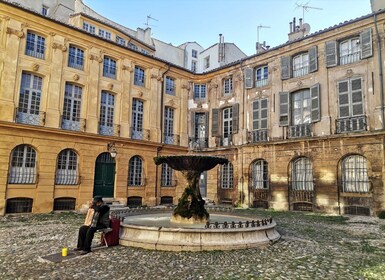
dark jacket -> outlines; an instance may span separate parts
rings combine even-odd
[[[110,208],[108,205],[104,204],[100,205],[102,206],[98,206],[94,205],[93,207],[95,211],[99,215],[97,223],[97,227],[104,227],[106,228],[110,226],[109,223],[109,216]]]

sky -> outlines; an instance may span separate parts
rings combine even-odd
[[[83,2],[97,12],[110,19],[131,29],[151,27],[153,37],[176,46],[186,42],[198,42],[203,48],[207,48],[219,41],[219,34],[223,34],[225,42],[235,43],[246,55],[255,55],[255,45],[259,36],[259,42],[266,41],[266,45],[275,47],[288,41],[289,23],[296,17],[297,24],[299,18],[304,17],[304,22],[310,25],[310,34],[315,32],[358,17],[371,13],[370,0],[227,0],[83,0]],[[147,20],[147,15],[154,19]],[[305,10],[301,6],[308,6]],[[256,28],[261,25],[265,27]]]

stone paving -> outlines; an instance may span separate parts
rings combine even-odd
[[[281,240],[269,247],[245,250],[200,252],[160,252],[119,246],[96,250],[90,254],[58,263],[45,262],[41,257],[61,251],[62,246],[73,247],[76,243],[78,228],[84,220],[84,215],[72,213],[60,213],[40,215],[8,215],[0,218],[0,279],[187,279],[323,279],[385,279],[385,221],[377,218],[349,216],[345,217],[296,212],[279,212],[248,209],[250,210],[235,210],[236,214],[251,217],[273,217],[278,223],[278,230],[282,236]]]

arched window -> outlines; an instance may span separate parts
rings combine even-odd
[[[253,162],[251,166],[252,187],[255,189],[268,189],[268,182],[269,184],[268,177],[268,165],[267,161],[263,160],[258,160],[254,162]]]
[[[10,170],[8,179],[8,183],[13,184],[32,184],[36,183],[37,176],[36,167],[36,152],[31,146],[27,145],[19,145],[13,150],[11,155]]]
[[[232,163],[229,162],[221,166],[221,188],[225,189],[229,189],[233,188],[233,167]]]
[[[177,185],[176,184],[173,179],[173,170],[167,163],[163,163],[162,165],[161,178],[161,186],[165,187],[169,187]]]
[[[75,151],[67,149],[60,152],[58,156],[56,173],[55,184],[60,185],[75,185],[79,183],[79,178],[78,157]]]
[[[365,157],[358,155],[352,155],[345,158],[342,162],[342,191],[345,192],[366,193],[370,191],[370,182],[368,177],[367,166],[367,161]]]
[[[32,212],[33,200],[34,199],[22,197],[16,197],[18,198],[7,199],[6,206],[6,212],[7,214],[12,213],[30,213]]]
[[[314,189],[313,177],[312,170],[312,165],[311,161],[307,158],[303,157],[304,158],[299,158],[293,161],[292,164],[291,184],[292,190],[303,191],[313,191]]]
[[[129,168],[128,185],[131,186],[142,186],[143,184],[143,163],[142,159],[138,156],[133,156],[129,161]]]

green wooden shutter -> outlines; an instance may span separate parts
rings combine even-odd
[[[289,92],[280,92],[279,95],[280,112],[279,113],[280,118],[279,119],[279,125],[282,126],[288,126],[289,124]]]
[[[286,57],[281,57],[281,79],[283,80],[291,78],[292,73],[291,68],[291,56],[284,56]]]
[[[326,63],[326,67],[332,67],[337,65],[337,42],[335,41],[329,41],[325,43],[325,53]]]
[[[311,94],[311,120],[312,122],[316,122],[320,121],[320,84],[318,83],[310,88]]]
[[[360,33],[361,51],[361,59],[367,58],[372,56],[373,55],[372,44],[372,33],[371,28],[369,28]]]
[[[246,89],[249,89],[253,87],[253,68],[246,68],[244,71],[245,80],[245,84],[244,85]]]
[[[339,118],[349,117],[350,116],[349,103],[349,90],[348,81],[346,80],[344,81],[342,81],[338,82],[338,96],[339,114]]]
[[[314,46],[310,48],[308,52],[309,58],[309,73],[314,72],[318,70],[318,59],[317,46]]]
[[[218,109],[212,109],[212,122],[211,133],[213,137],[218,136],[220,136],[220,125],[219,127],[220,121],[220,110]]]
[[[234,134],[238,133],[239,125],[239,103],[237,103],[232,106],[232,133]]]

